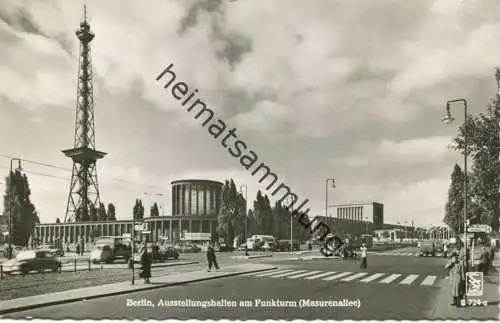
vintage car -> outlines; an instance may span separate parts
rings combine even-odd
[[[16,258],[7,261],[2,264],[3,268],[3,272],[10,274],[17,272],[24,274],[26,274],[32,271],[43,272],[47,269],[56,272],[61,266],[61,262],[55,258],[50,250],[37,250],[33,251],[22,251],[17,254]]]
[[[111,263],[118,259],[123,259],[127,264],[132,255],[132,250],[130,241],[127,240],[122,237],[101,237],[95,242],[95,246],[91,251],[90,258],[93,263],[99,263],[103,262],[107,263]]]
[[[435,256],[436,252],[435,244],[434,241],[422,241],[421,243],[420,241],[419,252],[419,256],[426,256],[428,255]]]
[[[55,245],[45,245],[47,246],[43,246],[39,249],[44,250],[49,250],[54,257],[63,257],[64,255],[64,251],[63,249],[58,247]]]

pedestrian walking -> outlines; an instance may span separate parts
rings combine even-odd
[[[150,283],[151,273],[151,266],[152,260],[150,256],[147,251],[147,246],[143,246],[145,247],[142,250],[141,257],[140,262],[141,260],[141,272],[139,273],[139,277],[144,279],[144,283],[148,284]]]
[[[449,278],[451,295],[453,300],[451,306],[461,307],[460,301],[462,300],[465,293],[465,270],[463,261],[460,260],[457,252],[453,251],[450,256],[449,261],[445,267],[449,270]]]
[[[361,264],[360,268],[362,269],[366,269],[367,267],[367,249],[364,243],[363,243],[360,249],[361,253]]]
[[[207,254],[208,267],[207,271],[211,271],[212,266],[214,266],[216,270],[219,270],[219,267],[216,258],[215,251],[212,244],[210,244],[207,249],[206,256]]]

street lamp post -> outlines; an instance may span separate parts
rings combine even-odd
[[[12,257],[12,251],[13,229],[13,225],[12,206],[12,200],[13,178],[12,174],[13,162],[16,161],[18,162],[18,170],[21,170],[21,159],[17,158],[11,158],[10,161],[9,185],[9,242],[8,259],[10,260]]]
[[[328,217],[328,184],[331,180],[332,184],[332,188],[335,188],[335,181],[334,177],[331,177],[326,179],[326,193],[325,204],[326,202],[325,209],[325,217]]]
[[[467,111],[468,104],[466,99],[460,98],[462,99],[458,99],[447,101],[446,106],[446,114],[442,121],[444,123],[448,124],[453,123],[454,119],[451,115],[450,108],[452,103],[458,102],[463,103],[464,109],[464,198],[463,218],[464,224],[463,223],[464,232],[464,246],[465,250],[466,270],[468,266],[467,253],[467,218],[468,196],[468,172],[467,168],[468,150],[468,134],[467,130],[468,116],[468,109]]]

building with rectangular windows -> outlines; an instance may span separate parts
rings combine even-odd
[[[343,220],[366,222],[369,222],[373,224],[374,228],[382,228],[384,221],[384,205],[381,203],[372,201],[366,202],[345,204],[333,205],[328,208],[328,216]]]

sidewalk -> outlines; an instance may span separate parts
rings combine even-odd
[[[500,311],[499,302],[500,264],[500,254],[497,253],[493,262],[493,268],[490,268],[489,275],[484,277],[483,288],[483,296],[479,297],[471,297],[471,299],[478,299],[489,302],[487,306],[468,306],[464,308],[457,308],[453,306],[450,306],[451,302],[450,289],[448,280],[445,280],[436,300],[434,308],[430,314],[433,319],[438,320],[446,319],[449,320],[498,320]]]
[[[134,292],[161,288],[189,283],[239,275],[248,273],[264,271],[275,269],[277,268],[271,265],[255,264],[250,263],[231,266],[224,268],[219,271],[209,272],[202,270],[151,278],[152,284],[144,284],[142,280],[136,279],[134,286],[130,282],[125,282],[88,287],[60,292],[14,299],[6,301],[0,301],[0,314],[4,314],[42,307],[108,296],[112,296]]]

